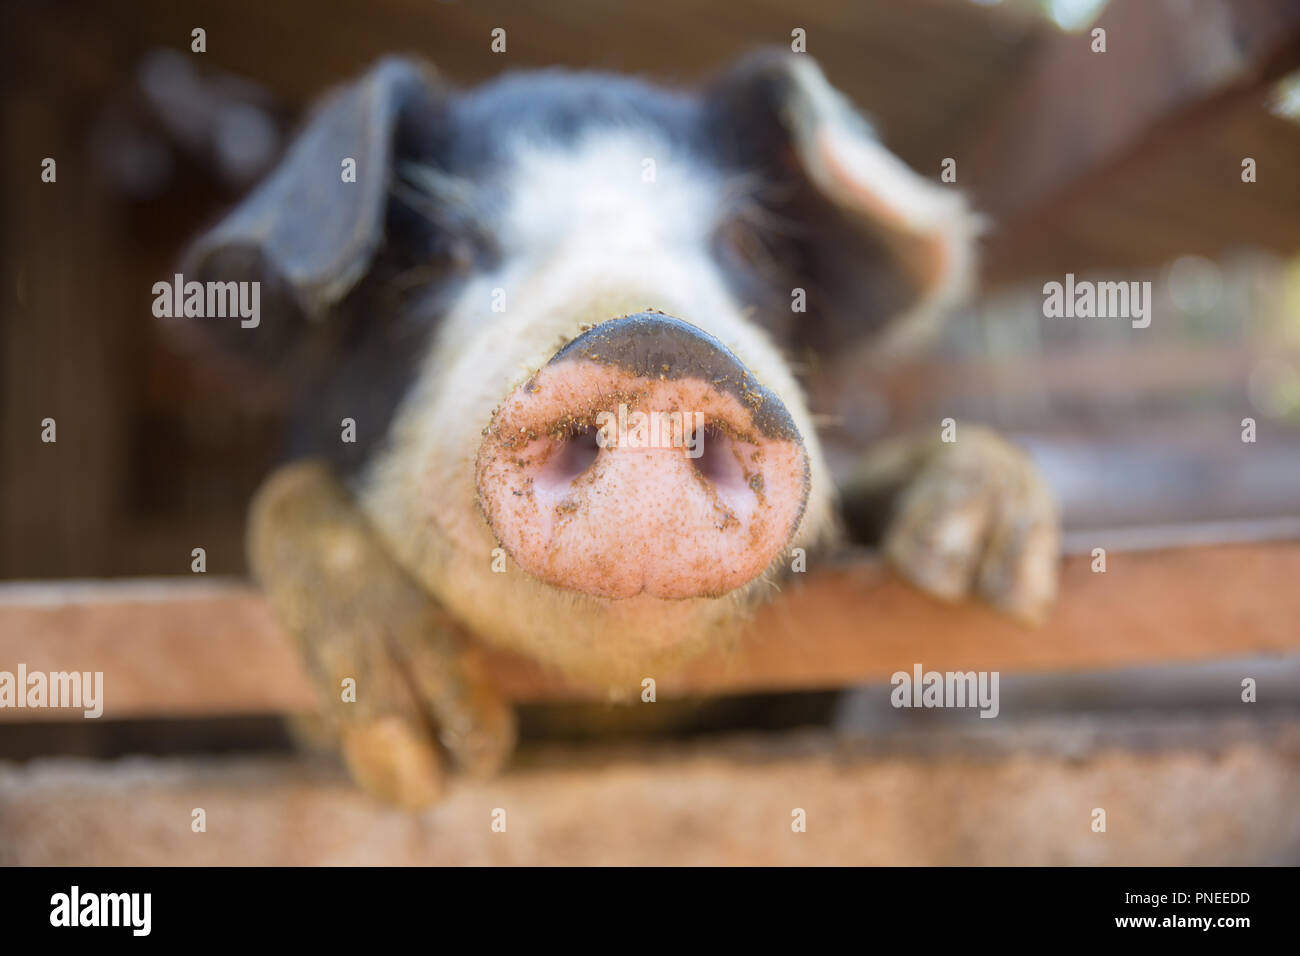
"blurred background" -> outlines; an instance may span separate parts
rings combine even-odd
[[[7,5],[4,46],[4,204],[0,469],[0,578],[184,574],[193,540],[208,541],[209,572],[242,571],[242,508],[276,453],[278,410],[168,353],[151,320],[152,283],[171,276],[181,247],[273,165],[307,103],[388,51],[423,54],[453,83],[470,85],[511,69],[555,65],[628,71],[687,86],[758,45],[786,44],[797,26],[831,79],[874,119],[887,145],[920,172],[937,177],[944,158],[956,159],[957,181],[992,223],[983,243],[982,298],[921,355],[841,368],[812,362],[808,377],[836,464],[875,437],[949,416],[995,424],[1032,446],[1062,494],[1071,528],[1300,514],[1300,184],[1300,93],[1295,2],[1210,0],[854,3],[735,0],[706,8],[681,0],[618,7],[598,2],[468,4],[387,0],[364,5],[230,2],[99,4],[54,0]],[[1043,319],[1041,284],[1065,275],[1155,282],[1154,322],[1143,331],[1119,322]],[[34,455],[40,420],[49,416],[65,441]],[[1241,455],[1240,420],[1256,417],[1262,440]],[[57,187],[29,174],[44,156],[57,158]],[[1090,52],[1093,21],[1107,30],[1107,52]],[[490,53],[490,31],[507,27],[507,53]],[[207,52],[189,51],[194,27],[206,30]],[[1242,183],[1242,158],[1256,160],[1257,182]]]
[[[194,542],[205,543],[210,574],[243,574],[243,517],[249,495],[277,457],[281,409],[270,397],[243,392],[170,351],[151,319],[152,283],[170,277],[182,246],[272,167],[308,103],[387,52],[422,54],[453,84],[472,85],[508,70],[559,65],[637,73],[668,84],[693,85],[755,46],[788,45],[796,27],[831,80],[871,116],[885,144],[925,176],[955,158],[958,184],[990,222],[981,247],[980,294],[920,351],[851,362],[798,356],[837,469],[869,441],[948,417],[993,424],[1031,449],[1063,500],[1069,549],[1086,552],[1102,530],[1115,548],[1300,537],[1300,2],[1276,0],[918,0],[895,2],[657,0],[653,3],[391,0],[356,3],[138,0],[128,5],[52,0],[8,3],[1,16],[4,177],[0,184],[0,580],[188,575]],[[1204,710],[1240,669],[1210,664],[1197,670],[1153,669],[1104,678],[1040,676],[1011,687],[1022,712],[1066,722],[1085,711],[1096,739],[1134,727],[1132,700],[1165,715]],[[1284,807],[1299,792],[1293,710],[1300,702],[1300,671],[1293,657],[1259,663],[1282,689],[1281,734],[1263,752],[1290,755],[1258,817],[1281,862],[1300,860],[1300,826]],[[1082,280],[1153,282],[1153,322],[1141,331],[1123,321],[1044,319],[1042,286],[1069,273]],[[904,753],[945,740],[941,714],[905,726],[871,694],[791,709],[790,725],[811,714]],[[1057,725],[999,734],[999,751],[1070,750]],[[112,753],[159,749],[175,728],[155,723],[117,739]],[[254,732],[211,728],[182,746],[210,751]],[[67,747],[66,738],[10,738],[9,757]],[[1195,721],[1159,718],[1178,741],[1216,738]],[[40,445],[40,421],[57,419],[58,446]],[[42,158],[57,159],[57,186],[40,182]],[[490,52],[490,32],[507,29],[507,53]],[[1257,420],[1258,442],[1242,444],[1242,419]],[[193,29],[206,30],[206,53],[191,52]],[[1106,52],[1092,52],[1092,29],[1106,30]],[[1242,182],[1244,159],[1254,160],[1255,182]]]

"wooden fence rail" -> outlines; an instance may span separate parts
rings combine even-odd
[[[760,611],[740,646],[711,653],[675,674],[655,675],[662,696],[828,688],[881,680],[921,662],[927,669],[1020,672],[1099,669],[1300,651],[1300,543],[1282,540],[1109,554],[1106,573],[1094,573],[1087,555],[1065,558],[1061,598],[1045,626],[1022,626],[976,604],[946,605],[917,592],[865,554],[809,574]],[[116,582],[11,583],[0,586],[0,671],[103,671],[107,713],[122,718],[286,713],[311,709],[314,700],[298,659],[259,593],[242,582],[153,579]],[[518,656],[490,652],[489,667],[506,694],[518,703],[589,696]],[[80,711],[0,708],[0,721],[74,719]]]

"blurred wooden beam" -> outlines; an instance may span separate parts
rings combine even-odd
[[[162,46],[188,52],[191,28],[203,25],[209,37],[203,65],[230,71],[260,83],[293,104],[304,105],[329,87],[357,74],[378,56],[405,51],[427,57],[453,83],[473,85],[510,69],[562,66],[643,74],[674,84],[693,84],[756,46],[789,47],[793,27],[805,29],[809,49],[836,82],[887,131],[890,147],[921,167],[936,169],[942,155],[935,145],[970,104],[994,89],[1007,63],[1015,61],[1050,24],[1035,11],[1016,5],[987,6],[963,0],[909,0],[905,3],[845,3],[840,0],[803,0],[796,8],[771,0],[732,0],[725,4],[703,5],[693,0],[670,0],[613,7],[604,0],[495,0],[490,4],[372,0],[363,6],[327,3],[328,13],[303,0],[276,3],[218,2],[205,5],[201,17],[169,0],[139,0],[128,9],[78,0],[54,0],[31,11],[22,10],[17,36],[30,37],[32,24],[43,24],[46,45],[13,44],[26,70],[34,70],[69,48],[62,41],[71,22],[83,25],[131,52]],[[507,53],[497,55],[489,50],[492,29],[507,29]]]
[[[1045,34],[1018,73],[1007,77],[1002,94],[992,100],[966,125],[970,133],[958,151],[960,181],[997,225],[989,240],[986,265],[992,279],[1013,278],[1059,264],[1044,258],[1044,251],[1069,242],[1076,231],[1103,232],[1127,257],[1094,243],[1100,263],[1075,246],[1065,264],[1077,269],[1116,264],[1145,255],[1149,263],[1181,251],[1212,252],[1241,241],[1294,250],[1294,217],[1285,214],[1297,201],[1288,176],[1298,152],[1286,149],[1290,162],[1272,163],[1270,175],[1245,188],[1240,181],[1240,159],[1300,141],[1283,119],[1268,117],[1262,106],[1268,86],[1300,64],[1300,5],[1290,0],[1191,0],[1178,4],[1140,0],[1112,0],[1094,25],[1106,30],[1107,52],[1092,53],[1090,32]],[[1157,215],[1158,235],[1150,236],[1149,193],[1175,196],[1175,225]],[[1264,203],[1262,216],[1228,217],[1222,212],[1257,200]],[[1191,164],[1198,169],[1196,188],[1168,173]],[[1210,228],[1217,230],[1217,246],[1210,250],[1199,234]],[[1123,179],[1139,183],[1134,190],[1116,192],[1110,184]],[[1219,143],[1228,129],[1236,131],[1236,142]],[[1136,190],[1140,206],[1127,204]],[[1269,216],[1267,203],[1282,204]],[[1230,146],[1230,162],[1218,155]]]
[[[676,674],[654,674],[663,697],[830,688],[885,679],[920,662],[928,669],[1020,672],[1099,669],[1300,650],[1300,543],[1290,541],[1109,554],[1106,573],[1092,573],[1088,556],[1065,558],[1061,600],[1042,628],[1025,627],[976,604],[947,605],[921,594],[866,556],[825,567],[786,587],[758,616],[738,648],[708,654]],[[103,671],[106,716],[115,719],[155,716],[208,716],[306,711],[314,700],[299,662],[258,593],[242,583],[145,582],[8,584],[0,588],[0,670]],[[519,657],[492,652],[488,667],[508,697],[520,702],[590,697]],[[0,721],[80,719],[80,712],[0,708]]]
[[[1092,53],[1089,32],[1046,34],[1022,71],[1007,80],[1005,93],[986,108],[986,119],[962,151],[961,178],[976,193],[982,209],[1004,220],[1061,189],[1085,173],[1140,145],[1158,122],[1222,96],[1233,100],[1274,80],[1300,64],[1300,5],[1289,0],[1191,0],[1178,4],[1140,0],[1112,0],[1094,25],[1106,30],[1107,52]]]
[[[1178,726],[1127,714],[1120,732],[1086,719],[1035,727],[999,726],[996,747],[959,743],[940,727],[929,732],[946,742],[937,752],[881,752],[825,734],[765,735],[758,739],[614,747],[546,748],[492,781],[459,780],[436,810],[414,815],[380,803],[350,784],[337,769],[288,759],[214,758],[138,758],[111,762],[62,759],[0,765],[0,866],[631,865],[1293,865],[1300,857],[1300,722],[1187,720]],[[193,807],[206,808],[210,832],[195,836],[187,825]],[[1107,808],[1108,833],[1096,835],[1087,824],[1095,806]],[[488,823],[496,806],[508,811],[508,832],[493,832]],[[791,833],[791,812],[796,806],[807,813],[807,832]]]

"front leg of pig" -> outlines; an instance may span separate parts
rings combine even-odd
[[[907,579],[927,592],[951,601],[975,595],[1001,610],[1028,621],[1041,622],[1056,594],[1060,545],[1059,516],[1055,499],[1034,464],[1023,452],[988,429],[962,425],[951,443],[935,437],[906,437],[888,441],[864,454],[842,492],[846,522],[856,537],[877,537],[887,560]]]
[[[515,744],[515,722],[512,708],[490,687],[475,651],[448,615],[394,563],[346,492],[325,465],[311,462],[290,465],[273,474],[258,492],[250,512],[249,549],[251,567],[281,623],[298,643],[318,692],[325,728],[337,740],[350,775],[368,792],[404,807],[419,808],[436,801],[442,789],[442,752],[449,754],[458,769],[476,776],[490,775],[500,767]]]

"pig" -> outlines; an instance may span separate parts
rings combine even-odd
[[[294,384],[289,463],[270,477],[250,508],[250,564],[286,629],[299,639],[350,772],[365,788],[405,806],[425,806],[441,792],[444,755],[469,774],[495,773],[513,747],[511,710],[483,676],[481,645],[510,649],[613,699],[632,698],[650,677],[734,636],[756,604],[773,594],[796,549],[816,556],[843,543],[867,509],[890,502],[880,547],[901,575],[947,600],[976,595],[1019,617],[1038,618],[1054,597],[1058,544],[1057,506],[1026,455],[985,429],[963,425],[955,443],[927,435],[868,450],[844,487],[835,489],[807,400],[786,356],[810,351],[829,356],[885,345],[935,321],[970,292],[978,220],[956,189],[917,174],[891,153],[807,54],[751,53],[693,92],[666,89],[632,77],[553,70],[508,74],[473,90],[457,91],[416,58],[389,57],[323,99],[270,177],[188,250],[185,280],[259,282],[263,313],[255,329],[225,320],[184,320],[235,366]]]

